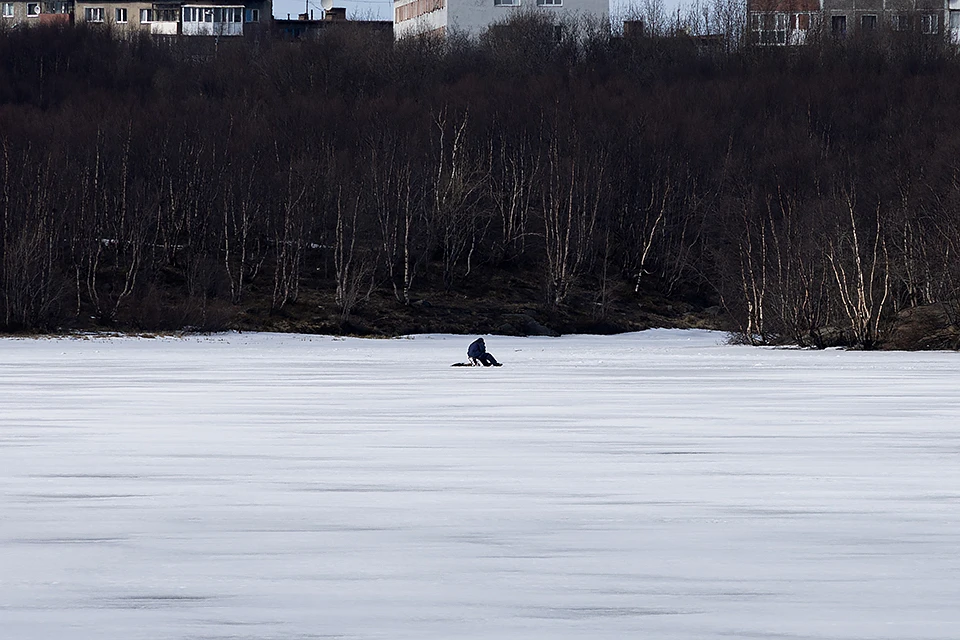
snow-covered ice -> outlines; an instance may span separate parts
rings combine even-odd
[[[0,637],[21,640],[158,640],[195,638],[560,639],[572,638],[705,639],[956,640],[960,634],[960,359],[957,353],[881,353],[761,349],[724,345],[722,333],[654,331],[612,337],[486,338],[503,368],[453,368],[473,337],[440,335],[376,341],[295,335],[233,334],[184,338],[0,339]]]

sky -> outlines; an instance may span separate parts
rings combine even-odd
[[[186,638],[389,638],[393,640],[581,640],[585,638],[877,640],[955,640],[960,623],[960,431],[960,363],[955,352],[910,353],[756,348],[728,345],[720,332],[657,330],[617,336],[483,337],[502,368],[457,367],[474,336],[432,335],[376,340],[303,335],[234,333],[181,337],[0,338],[0,602],[5,637],[21,640],[182,640]]]
[[[345,1],[335,0],[335,6],[346,6],[348,17],[352,19],[367,18],[377,20],[390,20],[393,4],[392,0],[353,0]],[[274,0],[273,11],[276,18],[286,19],[288,14],[292,19],[296,19],[299,14],[313,10],[315,19],[320,19],[322,12],[320,1],[308,0],[304,1],[288,0]]]
[[[335,6],[345,6],[349,17],[353,19],[364,18],[379,20],[392,20],[391,14],[393,5],[392,0],[335,0]],[[322,14],[319,0],[307,0],[303,1],[289,0],[274,0],[274,17],[286,19],[288,14],[294,20],[299,14],[313,9],[315,18],[319,19]],[[680,0],[664,0],[664,7],[675,11],[677,4],[690,4],[680,2]],[[618,6],[621,4],[618,0],[612,0],[610,4]]]

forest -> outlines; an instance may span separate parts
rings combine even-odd
[[[524,332],[516,317],[535,318],[558,331],[619,331],[664,324],[723,327],[750,344],[911,348],[956,346],[955,321],[960,280],[960,129],[951,125],[960,104],[960,60],[955,47],[938,38],[897,32],[840,40],[824,37],[802,47],[752,47],[737,38],[707,40],[678,33],[627,36],[595,23],[554,26],[531,13],[478,36],[399,40],[349,26],[325,30],[317,40],[292,42],[276,39],[189,42],[117,37],[99,28],[0,29],[0,332],[59,332],[93,329],[148,331],[261,329],[385,335],[423,331]],[[894,340],[898,325],[915,310],[936,308],[937,334]]]

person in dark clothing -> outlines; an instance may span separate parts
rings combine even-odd
[[[474,365],[481,364],[484,366],[502,366],[491,354],[486,351],[484,340],[479,338],[468,346],[467,356]]]

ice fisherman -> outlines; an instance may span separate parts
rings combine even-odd
[[[479,338],[469,345],[467,353],[471,363],[475,365],[480,364],[484,366],[502,366],[491,354],[487,352],[483,338]]]

